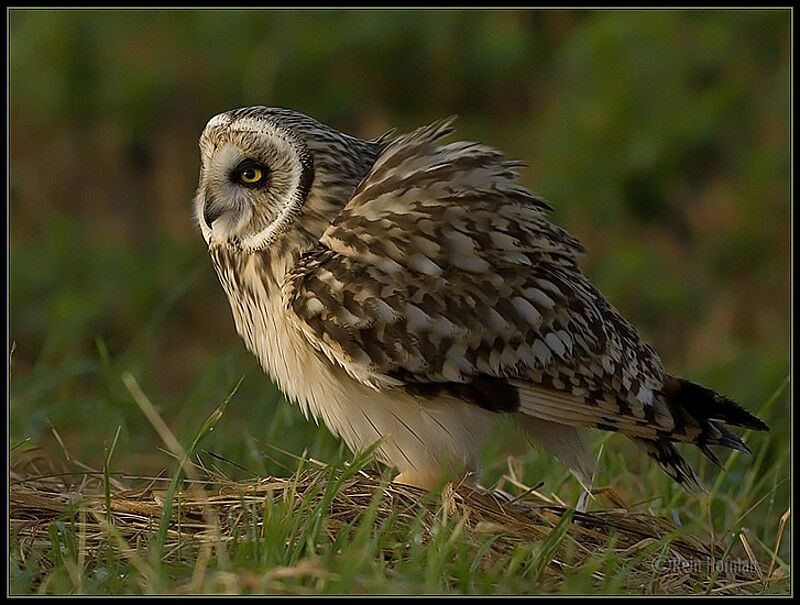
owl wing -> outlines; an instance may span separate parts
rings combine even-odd
[[[585,251],[576,239],[546,219],[547,204],[517,182],[517,165],[487,146],[466,142],[439,144],[440,139],[452,132],[451,120],[444,120],[395,139],[384,149],[345,207],[321,237],[318,247],[303,256],[284,284],[284,301],[290,318],[322,352],[357,379],[377,389],[403,387],[423,395],[444,390],[490,409],[523,412],[547,421],[617,430],[649,444],[664,437],[686,441],[730,439],[731,433],[672,404],[667,393],[675,379],[666,374],[656,354],[581,273],[576,258]]]

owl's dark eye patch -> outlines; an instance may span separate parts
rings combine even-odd
[[[232,171],[231,176],[232,180],[238,185],[246,187],[262,187],[266,185],[268,180],[269,169],[262,163],[252,160],[244,160]]]

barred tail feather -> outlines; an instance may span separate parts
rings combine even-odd
[[[769,430],[768,426],[737,403],[727,397],[685,379],[669,376],[662,391],[675,418],[688,420],[696,427],[691,440],[710,461],[717,466],[723,468],[722,464],[709,446],[718,445],[749,453],[751,451],[741,439],[724,425],[748,428],[755,430]],[[667,438],[663,438],[655,442],[646,442],[640,439],[635,439],[664,470],[688,491],[696,491],[690,488],[697,486],[703,489],[694,473]]]
[[[755,430],[769,430],[766,424],[732,400],[711,390],[681,378],[666,376],[663,389],[656,395],[670,423],[658,422],[654,414],[634,415],[624,400],[613,394],[607,394],[605,405],[585,397],[520,380],[511,380],[510,384],[516,388],[519,399],[519,412],[540,422],[545,426],[569,425],[590,427],[621,432],[635,441],[677,482],[690,492],[704,491],[698,478],[675,447],[675,441],[696,445],[713,464],[722,467],[721,462],[709,446],[721,446],[750,453],[749,447],[728,426],[749,428]],[[552,435],[545,430],[529,430],[529,434],[549,449],[564,459],[566,454],[575,455],[574,439],[565,447],[565,430],[558,431]],[[573,467],[577,466],[574,459],[566,462]],[[614,407],[612,397],[617,397],[618,407]]]
[[[653,440],[638,438],[631,438],[638,445],[674,480],[689,493],[707,492],[694,471],[677,450],[672,442],[665,438]]]

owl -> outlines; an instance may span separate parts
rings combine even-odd
[[[691,492],[703,487],[676,447],[681,442],[694,444],[717,465],[712,445],[747,451],[746,444],[727,427],[768,428],[763,422],[723,395],[668,373],[656,353],[581,272],[577,261],[585,249],[576,238],[547,220],[549,205],[517,182],[519,165],[489,146],[473,142],[443,142],[453,131],[451,117],[408,133],[365,140],[345,134],[293,110],[257,106],[229,111],[211,118],[200,137],[201,169],[194,207],[196,218],[233,313],[236,330],[284,395],[356,451],[378,443],[373,456],[398,470],[396,481],[429,489],[454,468],[474,477],[478,450],[499,421],[510,415],[521,430],[517,433],[561,460],[586,487],[590,480],[590,465],[581,431],[588,427],[621,433],[633,440],[677,482]]]

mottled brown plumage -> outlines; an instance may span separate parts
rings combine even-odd
[[[214,117],[203,136],[204,164],[198,195],[198,217],[208,216],[208,204],[214,204],[212,224],[200,224],[233,309],[238,331],[283,390],[355,448],[366,445],[372,433],[390,442],[378,455],[401,469],[404,478],[426,485],[436,478],[433,464],[473,464],[475,445],[486,430],[471,425],[508,412],[587,481],[587,471],[575,425],[622,432],[632,438],[677,481],[689,489],[699,483],[672,443],[694,442],[714,461],[709,444],[747,449],[724,424],[762,429],[766,426],[730,400],[665,372],[659,357],[583,275],[576,261],[584,249],[576,239],[547,220],[548,205],[517,182],[517,165],[487,146],[469,142],[442,143],[452,131],[452,120],[444,120],[390,140],[362,141],[336,132],[307,117],[285,110],[250,108]],[[278,197],[267,181],[261,195],[218,185],[251,155],[263,163],[276,183],[282,174],[274,158],[283,154],[281,161],[292,166]],[[364,416],[368,422],[356,427],[351,418]],[[428,455],[431,468],[417,469]]]

